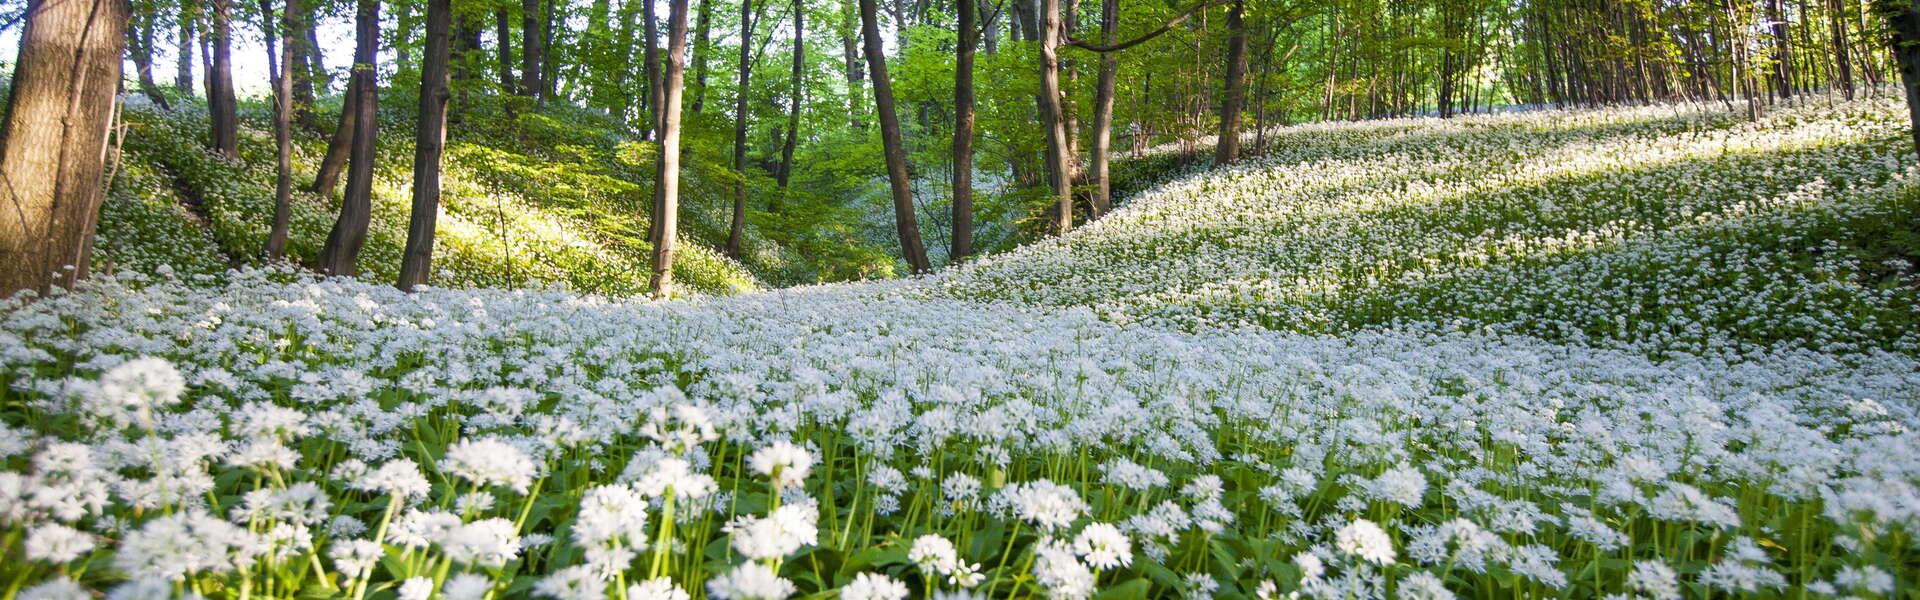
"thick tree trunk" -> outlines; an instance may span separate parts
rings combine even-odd
[[[1916,152],[1920,154],[1920,0],[1876,0],[1876,8],[1887,22],[1893,52],[1909,109],[1911,132]]]
[[[672,0],[669,16],[667,57],[659,122],[660,153],[658,158],[651,241],[653,245],[651,289],[655,298],[665,298],[671,294],[673,258],[676,244],[680,157],[681,110],[686,62],[686,46],[688,0]]]
[[[797,132],[800,122],[802,104],[805,94],[805,73],[804,0],[793,0],[792,7],[794,14],[794,42],[789,100],[790,104],[785,139],[782,149],[780,166],[776,174],[777,183],[783,195],[791,178],[792,165],[797,145]],[[775,195],[775,209],[777,210],[780,196]]]
[[[1040,91],[1038,101],[1043,126],[1046,130],[1051,190],[1056,200],[1057,211],[1054,229],[1057,234],[1066,234],[1072,227],[1073,215],[1071,151],[1068,145],[1061,99],[1060,68],[1059,52],[1063,27],[1061,23],[1060,0],[1041,0],[1040,13]]]
[[[897,231],[902,247],[902,254],[912,272],[924,273],[930,270],[914,211],[911,183],[902,136],[887,68],[883,41],[880,36],[876,0],[859,0],[864,52],[871,77],[874,98],[882,132],[883,145],[894,208]]]
[[[360,78],[350,77],[343,97],[340,120],[331,137],[309,190],[322,198],[331,199],[339,181],[339,177],[348,160],[356,129],[359,112],[357,106],[361,96],[359,90]]]
[[[1100,57],[1101,66],[1096,85],[1095,102],[1095,120],[1092,145],[1090,155],[1090,183],[1093,187],[1090,206],[1094,219],[1102,216],[1111,208],[1111,183],[1110,168],[1111,134],[1116,88],[1118,61],[1114,53],[1102,53]],[[1102,0],[1101,27],[1102,44],[1111,45],[1116,42],[1118,22],[1118,0]]]
[[[972,199],[973,141],[975,125],[975,98],[973,76],[976,42],[978,38],[974,4],[972,0],[957,0],[955,4],[958,15],[954,106],[955,114],[955,126],[952,143],[953,172],[951,182],[952,192],[952,235],[949,252],[949,261],[956,264],[972,253],[973,215]]]
[[[747,149],[748,105],[752,67],[751,56],[751,43],[754,20],[751,0],[742,0],[740,18],[740,43],[738,53],[738,80],[735,99],[735,121],[732,153],[733,165],[737,178],[733,185],[733,201],[728,238],[723,248],[725,254],[736,258],[740,255],[743,235],[747,189]]]
[[[495,11],[495,30],[497,58],[497,76],[502,94],[513,94],[516,89],[515,78],[512,67],[513,63],[511,34],[510,13],[507,9],[502,8]]]
[[[293,72],[299,63],[295,62],[290,47],[298,44],[300,34],[297,28],[284,26],[292,19],[292,0],[289,1],[288,12],[281,21],[286,47],[276,55],[272,0],[260,0],[259,4],[263,20],[262,25],[274,88],[274,118],[276,150],[276,174],[274,216],[264,254],[270,261],[283,257],[289,234],[290,225],[292,176],[291,151],[291,135],[293,104]]]
[[[400,289],[410,291],[429,282],[440,195],[441,161],[444,148],[449,92],[450,25],[453,9],[451,0],[429,0],[426,10],[426,37],[421,76],[412,183],[412,203],[407,237],[397,284]]]
[[[357,257],[366,239],[371,209],[371,196],[377,124],[377,94],[376,65],[378,45],[379,0],[358,0],[355,60],[350,87],[356,95],[350,155],[350,166],[340,214],[328,237],[317,266],[322,273],[338,276],[351,276],[357,274]]]
[[[521,0],[522,26],[522,65],[519,94],[539,101],[539,95],[544,88],[541,78],[543,73],[542,60],[545,56],[543,35],[545,30],[540,0]]]
[[[211,128],[209,144],[211,149],[229,159],[238,159],[237,107],[232,76],[231,55],[231,0],[211,0],[210,6],[211,30],[208,36],[212,54],[212,62],[208,67],[209,115]]]
[[[1248,35],[1244,17],[1246,0],[1236,0],[1229,10],[1226,23],[1229,32],[1226,76],[1223,93],[1220,117],[1220,129],[1216,147],[1215,165],[1230,165],[1239,159],[1240,138],[1239,134],[1244,106]]]
[[[98,212],[105,193],[103,170],[119,80],[130,9],[126,0],[35,0],[26,6],[25,24],[12,78],[9,107],[0,136],[0,176],[6,183],[4,217],[0,219],[0,294],[9,295],[24,289],[44,293],[54,286],[69,286],[86,275]]]

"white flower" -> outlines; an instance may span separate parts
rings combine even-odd
[[[770,567],[756,562],[749,562],[738,565],[730,571],[709,580],[707,584],[709,595],[716,600],[784,600],[792,595],[796,590],[795,584],[779,577]]]
[[[438,541],[438,545],[448,558],[459,564],[488,568],[499,568],[518,556],[521,547],[516,525],[512,521],[502,518],[489,518],[451,528]]]
[[[26,556],[30,559],[51,563],[64,563],[77,559],[92,550],[95,545],[93,537],[87,533],[56,523],[47,523],[31,527],[28,531],[25,543]]]
[[[1068,526],[1089,508],[1073,488],[1042,479],[1030,482],[1009,484],[999,492],[998,496],[1005,499],[1017,518],[1028,521],[1045,532],[1057,531]]]
[[[818,515],[817,510],[812,504],[787,504],[776,509],[765,517],[741,517],[725,525],[724,530],[732,535],[732,547],[747,558],[755,560],[772,560],[782,558],[798,551],[802,547],[814,544],[818,537],[816,522]]]
[[[630,585],[627,590],[627,600],[690,600],[689,593],[675,584],[670,578],[661,577],[644,581]]]
[[[844,600],[905,600],[909,594],[909,590],[905,584],[883,574],[863,573],[856,574],[854,579],[839,590],[840,598]]]
[[[536,464],[525,453],[513,446],[496,439],[487,438],[476,440],[462,440],[449,446],[439,466],[441,470],[483,487],[497,485],[507,487],[521,494],[526,494],[537,472]]]
[[[951,541],[937,534],[924,534],[915,539],[908,553],[908,559],[917,565],[923,572],[944,574],[950,572],[959,560],[957,550]]]
[[[537,582],[533,588],[533,594],[560,600],[605,600],[606,581],[591,567],[586,565],[576,565],[557,570]]]
[[[353,488],[389,495],[395,500],[404,504],[409,500],[423,498],[431,491],[431,484],[421,473],[418,465],[409,459],[401,458],[384,463],[377,469],[361,477],[343,477]]]
[[[172,405],[178,401],[186,386],[185,380],[171,362],[164,359],[148,356],[144,356],[120,364],[103,373],[100,379],[100,393],[108,400],[130,409],[143,412]]]
[[[1130,566],[1132,559],[1132,547],[1129,538],[1115,526],[1105,523],[1094,523],[1086,526],[1073,541],[1074,552],[1084,560],[1088,566],[1101,571]]]
[[[601,485],[588,489],[582,498],[579,511],[571,529],[575,543],[583,547],[597,546],[613,540],[643,547],[648,537],[648,505],[646,499],[631,487],[624,485]]]
[[[445,600],[482,600],[488,592],[492,591],[493,583],[490,579],[483,575],[475,573],[461,573],[451,576],[442,586],[442,594]]]
[[[1365,489],[1371,498],[1411,508],[1420,508],[1428,484],[1425,476],[1420,470],[1408,465],[1403,465],[1387,470],[1369,482]]]
[[[1676,600],[1682,597],[1682,593],[1677,575],[1672,569],[1662,562],[1655,560],[1640,560],[1634,562],[1631,570],[1626,576],[1626,586],[1630,589],[1643,594],[1655,600]]]
[[[1209,573],[1199,572],[1193,572],[1183,577],[1184,597],[1190,600],[1211,600],[1221,584]]]
[[[372,566],[382,555],[382,550],[380,545],[368,540],[351,539],[349,540],[336,540],[329,545],[328,554],[336,569],[348,580],[355,580],[367,574]]]
[[[397,600],[428,600],[434,591],[434,581],[426,577],[412,577],[402,582],[396,593]]]
[[[675,457],[659,459],[646,474],[642,476],[634,483],[634,487],[644,496],[654,498],[663,497],[670,490],[677,501],[687,502],[700,500],[717,491],[719,485],[712,477],[704,473],[693,472],[688,461]]]
[[[28,587],[20,591],[17,600],[92,600],[93,595],[72,579],[64,575],[57,575],[52,578],[37,584]]]
[[[1441,579],[1430,572],[1422,570],[1413,572],[1399,581],[1396,590],[1397,597],[1409,600],[1452,600],[1456,597],[1445,585]]]
[[[1396,554],[1391,538],[1373,522],[1365,519],[1356,519],[1335,533],[1335,547],[1344,553],[1378,565],[1393,564]]]
[[[1096,580],[1094,573],[1078,560],[1070,548],[1051,539],[1038,542],[1032,570],[1036,581],[1047,593],[1048,597],[1057,600],[1086,600],[1095,592]]]
[[[807,477],[814,462],[813,456],[806,450],[789,442],[782,440],[755,451],[747,461],[755,473],[768,477],[776,489],[781,489],[801,486]]]
[[[1325,573],[1325,566],[1323,560],[1317,555],[1310,552],[1301,552],[1294,555],[1291,560],[1301,572],[1303,580],[1310,581],[1320,579]]]

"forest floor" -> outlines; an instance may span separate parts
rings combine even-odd
[[[283,268],[194,271],[159,257],[218,253],[143,246],[126,221],[185,249],[229,244],[178,219],[107,217],[101,246],[124,275],[6,312],[0,324],[1,509],[32,560],[0,569],[25,584],[237,596],[245,589],[321,595],[362,586],[380,595],[438,590],[450,598],[649,596],[673,587],[709,598],[894,597],[891,589],[955,597],[1507,597],[1902,596],[1920,584],[1920,276],[1920,186],[1896,99],[1782,104],[1756,123],[1712,107],[1665,106],[1309,125],[1279,130],[1267,155],[1230,168],[1173,177],[1078,231],[919,278],[803,287],[656,304],[546,288],[478,287],[403,293],[383,282],[312,278]],[[66,552],[33,549],[59,534],[86,544]]]

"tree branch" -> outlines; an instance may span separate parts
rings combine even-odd
[[[1102,54],[1123,51],[1151,40],[1169,31],[1176,26],[1204,10],[1227,4],[1234,0],[1202,0],[1154,31],[1133,39],[1110,45],[1101,45],[1070,37],[1066,39],[1066,45],[1088,51]]]

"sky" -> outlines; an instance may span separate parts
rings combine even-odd
[[[236,24],[232,57],[236,92],[243,97],[265,96],[271,93],[269,66],[265,46],[258,28]],[[353,45],[353,34],[350,19],[323,19],[317,32],[327,68],[335,74],[334,81],[336,88],[344,82],[341,76],[350,64]],[[156,80],[164,85],[174,81],[177,52],[173,31],[156,31],[154,73]],[[19,48],[20,28],[16,27],[0,33],[0,59],[9,73]],[[131,60],[124,63],[125,74],[130,80],[135,72]],[[196,59],[196,85],[200,85],[201,66]],[[382,61],[392,61],[390,52]]]

